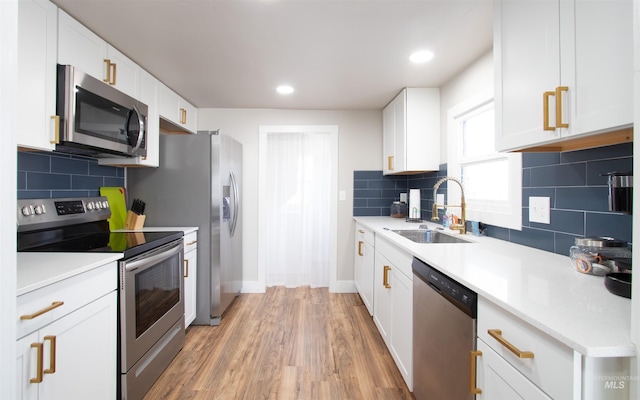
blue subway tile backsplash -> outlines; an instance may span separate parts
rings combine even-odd
[[[522,158],[522,226],[522,230],[514,230],[488,225],[486,231],[489,236],[559,254],[568,255],[576,237],[595,236],[607,236],[632,242],[632,216],[609,211],[607,179],[603,174],[616,171],[633,171],[633,143],[625,143],[611,146],[567,152],[523,153]],[[383,176],[381,171],[354,171],[354,216],[372,215],[389,216],[389,204],[398,198],[400,192],[413,188],[421,188],[422,215],[424,220],[430,218],[433,204],[432,189],[439,178],[446,175],[446,165],[442,165],[439,172],[398,177]],[[528,203],[531,196],[550,198],[551,212],[550,224],[528,222]],[[366,196],[371,187],[382,187],[395,181],[395,192],[386,193],[374,192],[375,198]],[[442,184],[439,193],[446,189],[446,184]],[[398,183],[406,180],[406,184]]]
[[[17,152],[17,199],[78,197],[99,196],[100,186],[124,186],[125,176],[124,167],[100,166],[96,159],[56,153],[34,152]]]

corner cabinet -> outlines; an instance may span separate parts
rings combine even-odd
[[[84,72],[115,87],[119,90],[134,98],[139,98],[141,68],[134,62],[65,12],[59,8],[58,13],[58,64],[72,65]]]
[[[477,370],[475,386],[477,400],[528,399],[544,399],[625,400],[630,398],[629,386],[626,378],[630,377],[630,362],[628,358],[601,358],[585,357],[537,328],[481,297],[478,302],[477,341],[477,351],[471,358],[477,357]]]
[[[405,174],[438,170],[440,162],[440,101],[439,88],[404,88],[383,110],[383,174]]]
[[[111,399],[117,398],[117,266],[114,262],[22,295],[17,298],[17,310],[16,389],[17,399]]]
[[[197,231],[194,231],[185,235],[183,239],[184,241],[184,267],[185,317],[185,328],[189,326],[195,319],[196,315],[197,283]]]
[[[56,117],[56,81],[57,45],[57,7],[47,0],[20,0],[18,4],[18,83],[21,89],[17,91],[17,132],[16,141],[18,146],[30,149],[51,151],[55,148],[58,119]]]
[[[633,56],[632,1],[532,1],[496,0],[494,12],[494,48],[497,149],[503,151],[541,147],[606,132],[617,131],[633,126]],[[610,140],[629,141],[631,131],[622,131],[619,136]]]
[[[376,235],[375,240],[374,298],[373,319],[410,391],[413,390],[413,277],[411,267],[412,257],[388,241]]]
[[[362,300],[370,315],[373,315],[373,305],[374,267],[374,233],[360,224],[356,223],[355,243],[354,279],[356,288]]]

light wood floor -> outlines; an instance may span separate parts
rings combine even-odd
[[[266,294],[242,294],[226,312],[219,327],[192,326],[188,329],[184,348],[147,394],[144,400],[169,399],[279,399],[328,399],[332,400],[413,399],[358,294],[330,294],[326,288],[318,289],[303,288],[291,289],[277,287],[268,289]]]

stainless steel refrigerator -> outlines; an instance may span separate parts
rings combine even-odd
[[[198,131],[197,135],[160,135],[160,166],[156,168],[128,168],[126,178],[128,199],[138,198],[146,202],[146,226],[184,227],[198,226],[197,269],[197,313],[194,325],[218,325],[225,310],[240,292],[242,284],[242,222],[241,199],[242,159],[242,144],[230,137],[220,134],[216,131]]]

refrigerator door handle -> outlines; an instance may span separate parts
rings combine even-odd
[[[230,227],[230,234],[233,238],[235,232],[238,218],[239,210],[239,202],[240,204],[239,196],[239,192],[235,176],[231,171],[230,176],[231,185],[233,193],[233,215]]]

